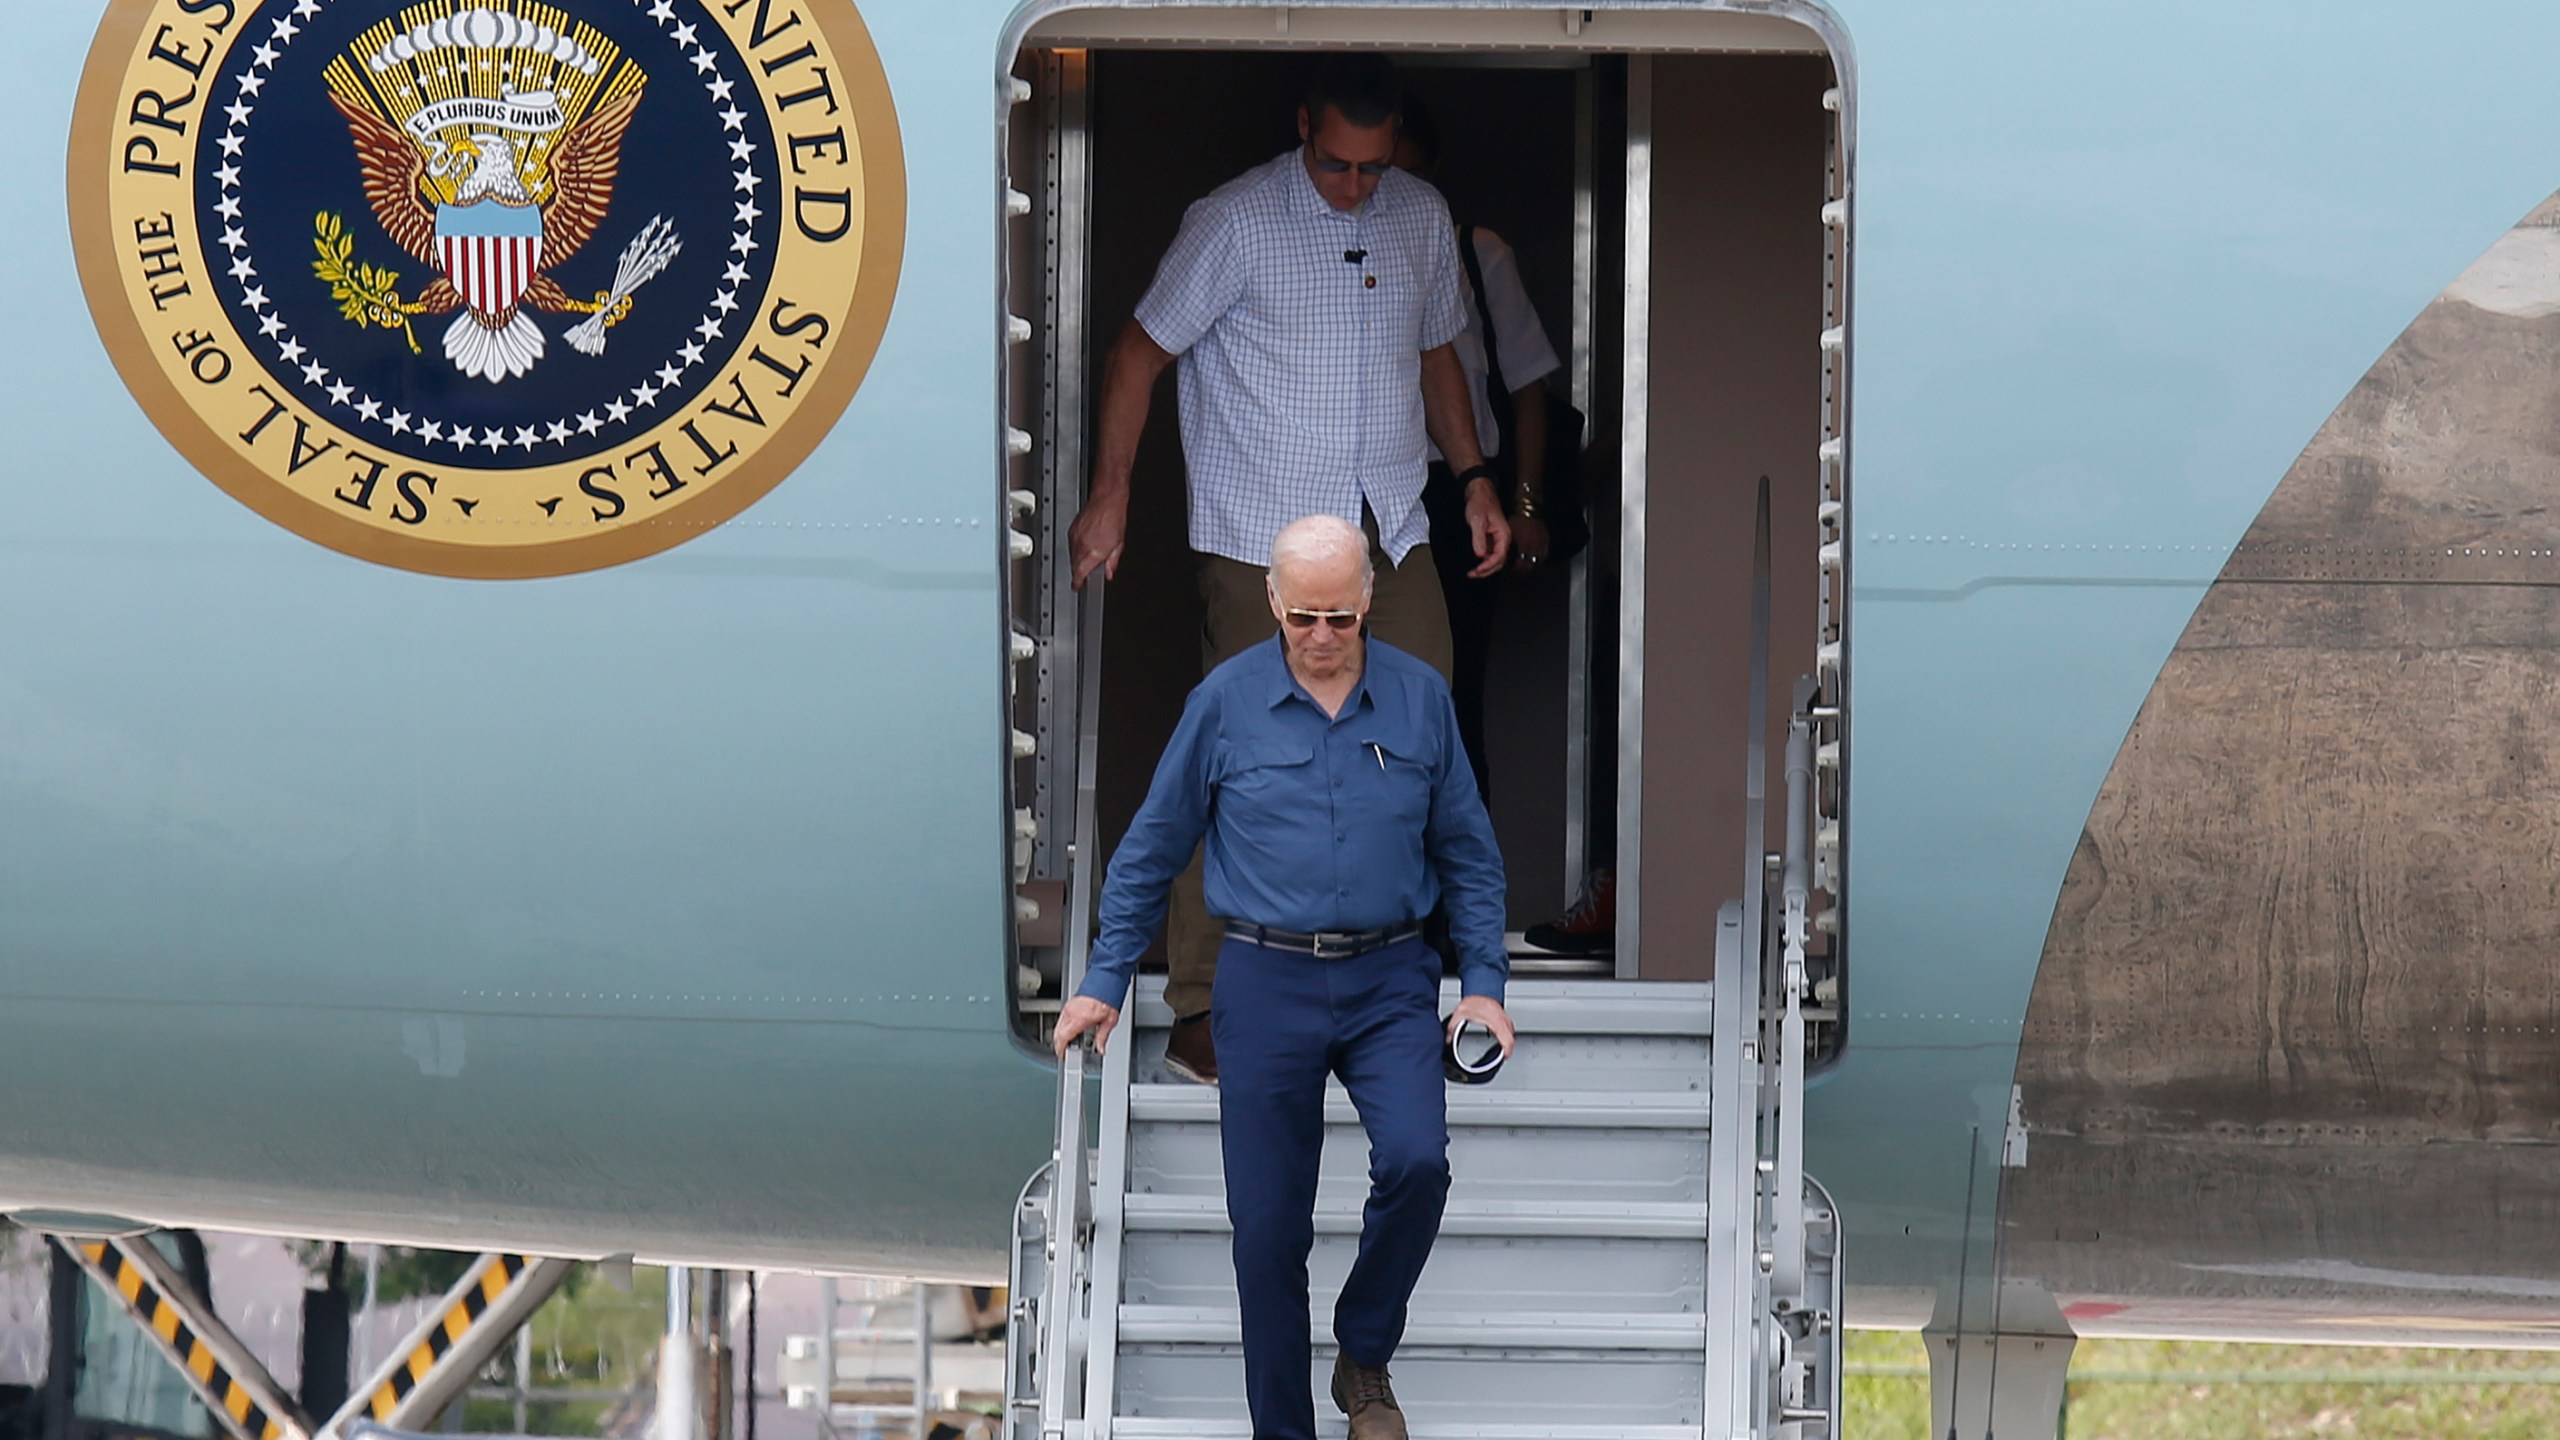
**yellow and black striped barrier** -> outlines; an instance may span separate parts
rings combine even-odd
[[[575,1267],[571,1260],[492,1253],[480,1256],[446,1295],[439,1309],[406,1337],[386,1362],[365,1377],[344,1408],[317,1431],[318,1440],[331,1440],[364,1430],[367,1423],[395,1430],[422,1430],[465,1394],[474,1375],[562,1284]]]
[[[532,1262],[525,1255],[495,1254],[489,1255],[449,1300],[439,1320],[418,1339],[402,1362],[387,1373],[368,1398],[366,1408],[376,1422],[387,1423],[401,1404]]]
[[[217,1322],[191,1314],[202,1302],[191,1295],[182,1303],[173,1293],[169,1275],[149,1273],[140,1258],[128,1254],[120,1243],[84,1240],[67,1242],[89,1276],[114,1297],[175,1362],[201,1400],[235,1440],[302,1440],[307,1432],[298,1417],[291,1414],[264,1378],[235,1372],[235,1362],[225,1360],[222,1350],[241,1355],[236,1344],[221,1346],[207,1333]]]

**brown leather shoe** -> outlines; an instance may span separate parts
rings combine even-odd
[[[1408,1429],[1391,1388],[1387,1368],[1361,1366],[1345,1355],[1338,1354],[1331,1387],[1332,1398],[1349,1420],[1350,1440],[1408,1440]]]
[[[1218,1083],[1218,1071],[1209,1014],[1205,1013],[1177,1020],[1170,1031],[1165,1058],[1166,1068],[1175,1075],[1190,1082],[1214,1086]]]

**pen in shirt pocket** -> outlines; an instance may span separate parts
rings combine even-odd
[[[1375,742],[1370,742],[1367,746],[1376,758],[1379,767],[1383,773],[1387,768],[1384,763],[1383,748]]]

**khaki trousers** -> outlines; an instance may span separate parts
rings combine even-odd
[[[1400,566],[1392,564],[1371,536],[1371,558],[1375,573],[1367,632],[1428,663],[1447,680],[1452,671],[1452,641],[1444,596],[1429,545],[1415,546]],[[1256,644],[1270,639],[1278,628],[1266,597],[1266,568],[1211,554],[1196,554],[1203,609],[1202,674]],[[1190,864],[1174,883],[1169,900],[1166,936],[1169,974],[1165,1000],[1176,1016],[1185,1018],[1209,1012],[1224,921],[1210,914],[1204,897],[1203,858],[1196,852]]]

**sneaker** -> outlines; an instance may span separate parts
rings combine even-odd
[[[1596,956],[1614,953],[1614,870],[1604,866],[1593,871],[1580,898],[1559,918],[1528,927],[1522,935],[1528,945],[1551,953],[1578,956]]]
[[[1170,1032],[1165,1057],[1165,1067],[1179,1078],[1194,1083],[1215,1086],[1219,1080],[1209,1013],[1177,1019]]]
[[[1387,1368],[1360,1365],[1338,1354],[1331,1387],[1332,1396],[1338,1408],[1349,1418],[1350,1440],[1408,1440],[1408,1430],[1391,1387]]]

